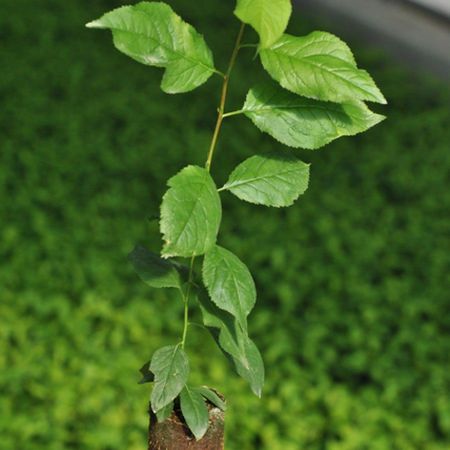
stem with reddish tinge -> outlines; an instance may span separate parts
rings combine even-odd
[[[209,150],[205,166],[208,171],[210,171],[212,162],[218,139],[221,129],[224,116],[225,107],[228,91],[229,82],[231,73],[234,67],[236,60],[240,48],[243,35],[244,34],[245,24],[242,23],[236,41],[235,45],[229,64],[227,71],[224,77],[220,102],[218,110],[218,115],[216,124],[211,144]]]

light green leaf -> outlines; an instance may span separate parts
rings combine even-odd
[[[256,300],[256,288],[252,277],[248,269],[240,259],[228,250],[216,245],[209,251],[205,255],[202,274],[205,285],[212,300],[219,308],[232,314],[238,321],[243,329],[247,330],[247,316],[254,307]]]
[[[314,32],[304,37],[297,37],[286,34],[269,48],[260,50],[261,61],[267,72],[286,89],[300,95],[319,100],[337,102],[352,102],[356,100],[366,100],[385,104],[386,100],[368,73],[357,68],[352,54],[346,44],[336,37],[328,33],[320,32]]]
[[[161,220],[160,225],[165,243],[163,250],[163,256],[168,257],[174,256],[189,257],[196,255],[202,255],[213,247],[216,241],[221,219],[221,205],[220,198],[213,180],[205,169],[195,166],[188,166],[169,180],[168,184],[170,188],[164,196],[161,208]]]
[[[199,393],[205,398],[213,404],[223,411],[226,411],[226,403],[220,398],[218,394],[211,389],[205,386],[200,386],[202,387],[194,388],[195,391]]]
[[[208,328],[219,346],[230,359],[239,375],[249,383],[254,393],[259,397],[261,397],[264,380],[264,363],[257,347],[247,334],[232,316],[226,312],[221,310],[215,306],[204,292],[200,290],[198,298],[202,313],[204,325]]]
[[[237,0],[237,5],[234,14],[243,22],[249,24],[259,33],[261,43],[259,47],[265,48],[276,42],[282,35],[286,29],[292,12],[291,0]]]
[[[189,372],[189,366],[188,359],[186,354],[179,344],[175,346],[167,346],[160,349],[155,352],[152,358],[150,366],[150,370],[155,376],[153,390],[151,396],[151,404],[152,410],[156,413],[167,405],[177,397],[186,384]]]
[[[180,395],[180,401],[181,411],[187,425],[197,440],[200,440],[205,434],[209,425],[209,412],[203,396],[198,391],[185,386]]]
[[[158,423],[161,423],[168,419],[171,416],[174,409],[174,401],[170,402],[164,407],[156,413],[156,415]]]
[[[363,102],[357,101],[350,103],[339,104],[308,99],[291,93],[271,83],[266,83],[250,90],[242,111],[260,130],[269,134],[282,143],[295,148],[316,149],[325,145],[342,136],[351,136],[365,131],[381,122],[386,117],[371,112]]]
[[[181,289],[182,283],[180,273],[172,263],[150,252],[142,246],[136,246],[133,251],[129,254],[129,259],[133,265],[135,270],[142,280],[151,287],[158,288],[176,288]]]
[[[256,204],[277,207],[286,207],[292,205],[297,198],[307,190],[309,179],[309,165],[303,162],[294,156],[283,154],[271,154],[267,155],[256,155],[246,160],[237,167],[232,173],[228,181],[222,189],[228,190],[241,199]]]
[[[146,65],[166,68],[161,86],[162,90],[168,93],[179,93],[191,91],[206,82],[215,71],[212,55],[203,38],[193,27],[182,20],[167,4],[159,2],[142,2],[132,6],[125,6],[108,12],[99,19],[85,25],[90,28],[112,29],[114,44],[117,49],[137,61]]]

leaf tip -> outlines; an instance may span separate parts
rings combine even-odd
[[[157,414],[159,410],[158,408],[155,408],[153,404],[151,404],[151,408],[154,414]]]
[[[88,28],[102,28],[102,25],[100,21],[99,20],[95,20],[90,22],[89,22],[85,24],[85,27]]]

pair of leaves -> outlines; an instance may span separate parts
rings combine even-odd
[[[201,439],[207,431],[209,423],[209,412],[204,397],[211,399],[212,403],[217,403],[223,407],[223,403],[217,395],[205,388],[199,389],[193,389],[186,385],[189,372],[189,366],[187,357],[180,345],[163,347],[154,353],[148,370],[154,375],[154,384],[151,396],[151,406],[157,417],[160,422],[164,421],[171,415],[174,406],[173,402],[176,397],[180,396],[180,405],[183,416],[189,428],[195,436],[197,440]]]
[[[210,402],[224,411],[227,407],[221,398],[214,392],[208,388],[204,387],[194,388],[187,386],[185,386],[180,395],[180,407],[184,418],[189,428],[197,440],[200,440],[205,434],[209,426],[209,410],[205,400],[209,400]]]
[[[302,38],[284,34],[291,11],[290,0],[238,0],[235,14],[244,22],[253,26],[259,34],[261,39],[259,52],[264,68],[284,89],[268,84],[253,88],[248,95],[242,111],[262,131],[267,133],[282,143],[295,148],[317,149],[342,136],[350,136],[367,130],[382,121],[385,117],[372,113],[362,101],[386,102],[385,98],[367,72],[358,68],[350,48],[341,40],[332,34],[323,32],[314,32]]]
[[[367,100],[386,104],[386,100],[370,76],[366,71],[358,69],[352,52],[344,42],[332,34],[323,32],[314,32],[304,37],[284,35],[272,46],[260,50],[260,55],[264,68],[284,89],[270,83],[263,84],[250,90],[241,112],[245,114],[260,130],[269,134],[281,143],[295,148],[318,149],[342,136],[351,136],[365,131],[384,120],[384,116],[372,113],[363,102]]]
[[[297,37],[284,34],[292,11],[291,0],[238,0],[234,14],[243,22],[251,25],[258,33],[260,37],[260,54],[263,65],[267,72],[284,88],[297,94],[314,99],[339,103],[357,100],[386,103],[386,100],[370,76],[366,71],[358,69],[353,54],[347,45],[337,37],[329,33],[315,32],[303,37]]]
[[[163,257],[171,257],[175,256],[188,257],[205,254],[214,247],[221,221],[221,202],[214,182],[206,169],[195,166],[188,166],[169,180],[168,184],[170,188],[164,196],[161,208],[161,220],[160,225],[165,243],[163,250]],[[266,156],[256,156],[247,160],[236,169],[223,189],[229,190],[240,198],[256,204],[263,204],[269,206],[288,206],[306,190],[309,177],[309,166],[292,156],[268,155]]]
[[[97,20],[90,22],[86,26],[90,28],[106,28],[112,31],[114,44],[117,49],[137,61],[146,65],[166,68],[162,81],[161,87],[164,92],[171,93],[181,93],[190,91],[206,82],[215,71],[212,54],[201,35],[190,25],[183,21],[167,4],[158,2],[142,2],[132,6],[126,6],[110,11]]]

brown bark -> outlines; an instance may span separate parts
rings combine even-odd
[[[207,432],[201,440],[197,441],[184,422],[180,411],[176,409],[168,419],[161,423],[158,422],[150,407],[150,419],[148,445],[148,450],[224,450],[224,414],[219,408],[210,406],[209,411],[209,427]]]

